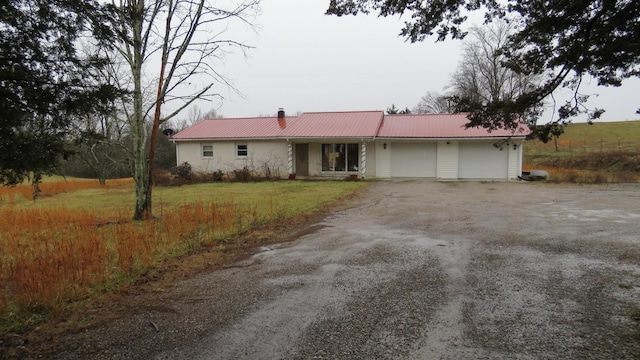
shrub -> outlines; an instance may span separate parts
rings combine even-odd
[[[172,182],[172,177],[171,173],[168,172],[163,170],[155,170],[154,173],[154,184],[158,186],[167,186],[171,184]]]
[[[193,174],[191,165],[187,162],[183,162],[183,163],[177,166],[176,171],[177,177],[180,179],[190,179],[192,175]]]
[[[600,172],[596,172],[594,176],[594,183],[596,184],[600,184],[607,183],[607,176]]]
[[[264,171],[263,172],[265,179],[271,179],[272,175],[272,171],[268,164],[265,164],[263,167]]]
[[[281,167],[277,165],[275,161],[265,161],[263,165],[262,163],[261,169],[262,167],[262,174],[265,180],[279,179],[281,176]]]
[[[218,169],[217,171],[213,172],[212,176],[214,181],[219,182],[224,180],[224,172],[223,174],[222,170]]]
[[[576,171],[572,170],[568,170],[566,174],[566,181],[573,183],[575,183],[578,181],[579,175]]]
[[[239,182],[247,182],[253,180],[253,176],[250,170],[245,166],[244,168],[240,169],[233,170],[233,180]]]
[[[638,172],[622,171],[621,172],[617,172],[612,174],[612,178],[611,182],[626,183],[632,183],[638,181]]]

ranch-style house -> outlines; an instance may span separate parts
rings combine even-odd
[[[464,128],[468,121],[465,114],[429,114],[385,115],[383,111],[307,112],[291,117],[280,108],[277,117],[207,119],[171,136],[176,145],[177,164],[188,162],[196,172],[231,171],[244,168],[260,172],[267,172],[272,176],[295,178],[335,178],[356,177],[365,179],[384,178],[487,179],[503,180],[516,179],[522,174],[522,145],[529,130],[524,126],[516,131],[506,130],[488,131],[482,128]]]

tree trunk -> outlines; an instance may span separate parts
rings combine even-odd
[[[148,212],[147,197],[147,183],[146,178],[147,172],[146,136],[146,132],[143,109],[143,97],[141,80],[142,76],[143,54],[144,52],[142,38],[142,33],[143,19],[132,15],[133,50],[130,64],[132,71],[132,77],[134,82],[133,101],[133,117],[130,122],[133,144],[133,157],[134,169],[133,174],[135,190],[135,206],[133,220],[140,220],[148,219],[153,215]],[[144,1],[141,0],[135,3],[136,11],[140,14],[144,14]]]
[[[146,159],[145,143],[146,138],[143,114],[142,111],[142,92],[134,91],[134,116],[139,119],[134,119],[131,123],[131,128],[133,140],[133,157],[134,169],[133,174],[135,190],[135,199],[134,220],[142,220],[147,218],[146,209],[147,209],[146,198],[147,187],[146,176],[146,170],[147,166]]]
[[[167,18],[165,28],[165,39],[162,50],[162,58],[158,83],[155,108],[148,155],[148,168],[145,202],[145,207],[143,211],[143,218],[148,219],[152,218],[152,194],[154,178],[154,164],[155,152],[160,123],[161,123],[161,109],[164,99],[163,89],[164,85],[165,71],[168,60],[168,45],[171,21],[172,17],[169,15]]]

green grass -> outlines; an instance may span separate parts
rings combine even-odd
[[[559,139],[550,141],[546,144],[539,141],[528,141],[525,145],[525,156],[560,156],[585,153],[621,151],[634,152],[640,152],[640,121],[627,121],[623,122],[597,122],[590,125],[586,123],[581,123],[571,124],[566,127],[565,133],[561,135]]]
[[[246,254],[244,249],[278,239],[270,234],[282,224],[290,225],[291,221],[304,221],[307,215],[322,209],[364,187],[366,182],[334,181],[275,181],[248,183],[207,183],[174,187],[154,187],[154,221],[130,222],[134,206],[133,184],[117,184],[105,188],[73,190],[72,186],[65,192],[39,197],[36,201],[28,200],[0,202],[0,211],[15,220],[5,223],[0,234],[0,247],[3,251],[0,263],[0,287],[5,293],[0,293],[0,335],[30,328],[47,318],[49,312],[66,305],[66,298],[72,302],[92,294],[98,295],[135,282],[142,274],[161,270],[167,260],[179,261],[182,256],[206,249],[208,265],[224,261],[235,253]],[[41,271],[51,265],[49,259],[55,263],[67,261],[58,271]],[[82,285],[68,287],[65,281],[83,275]],[[247,232],[252,236],[259,232],[260,237],[250,241],[237,235]],[[28,287],[35,283],[52,284],[51,288],[44,289]],[[17,286],[11,293],[7,292],[11,283]],[[94,272],[102,279],[92,282]],[[37,235],[37,242],[30,238]]]
[[[276,181],[274,182],[237,183],[208,183],[182,186],[178,187],[154,187],[153,194],[154,215],[159,216],[163,213],[172,211],[182,205],[196,202],[207,203],[213,202],[220,203],[232,202],[237,205],[244,206],[257,206],[259,211],[275,207],[283,207],[289,215],[317,210],[324,202],[335,200],[361,187],[364,182],[332,181],[319,181],[315,182],[299,181]],[[59,194],[55,196],[39,198],[35,201],[22,201],[15,205],[19,208],[40,208],[44,209],[62,207],[74,210],[87,210],[99,213],[120,213],[130,211],[133,215],[134,203],[133,183],[104,189],[91,189]]]
[[[635,182],[640,180],[640,121],[627,121],[625,122],[597,122],[592,125],[585,123],[571,124],[566,127],[565,132],[560,137],[545,144],[539,141],[526,141],[524,151],[524,168],[548,170],[553,180],[584,183]]]

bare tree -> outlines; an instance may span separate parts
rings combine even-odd
[[[70,162],[65,164],[64,172],[79,176],[96,176],[101,184],[105,184],[106,179],[116,175],[125,176],[129,156],[123,140],[127,134],[127,123],[125,119],[130,96],[125,92],[116,92],[114,97],[105,102],[100,112],[74,117],[72,127],[77,136],[74,137],[74,154]],[[109,61],[102,67],[97,67],[92,70],[92,75],[96,83],[109,85],[116,89],[122,89],[122,83],[128,81],[122,62],[117,59],[110,59],[115,61]],[[104,54],[100,47],[90,42],[85,42],[82,51],[87,57],[97,54],[102,57],[109,58],[108,54]]]
[[[209,119],[217,119],[224,118],[223,114],[218,112],[217,108],[213,107],[208,111],[204,112],[197,106],[193,106],[188,109],[187,115],[180,118],[175,118],[163,124],[165,128],[170,128],[177,132],[181,131],[189,127],[202,120]]]
[[[105,184],[107,179],[115,175],[124,174],[127,166],[127,155],[125,149],[122,145],[122,140],[124,135],[123,122],[119,121],[117,115],[107,113],[84,118],[76,123],[79,133],[84,134],[77,143],[77,153],[73,156],[82,162],[84,169],[89,169],[94,175],[98,177],[100,184]],[[76,169],[77,172],[82,169]]]
[[[112,4],[117,17],[116,22],[120,36],[115,46],[130,68],[131,82],[129,89],[132,95],[131,113],[127,117],[133,141],[132,153],[134,166],[135,198],[134,220],[148,219],[152,216],[153,163],[158,133],[162,123],[172,118],[197,100],[211,100],[222,97],[212,91],[216,84],[232,87],[228,80],[217,70],[216,61],[221,60],[225,54],[238,49],[244,52],[249,47],[240,41],[225,38],[226,31],[235,21],[252,28],[253,18],[259,9],[259,0],[243,0],[220,2],[209,0],[114,0]],[[145,82],[147,78],[156,79],[150,101],[145,101]],[[162,108],[169,103],[175,104],[168,113],[163,115]],[[145,125],[145,121],[150,121],[152,125],[149,135]],[[157,69],[155,73],[149,69]]]
[[[470,31],[471,39],[463,44],[463,57],[452,77],[449,88],[451,92],[459,98],[464,99],[470,102],[483,104],[516,99],[539,84],[540,77],[515,72],[505,64],[507,60],[502,51],[514,29],[514,23],[502,20],[496,20],[490,25],[472,27]]]
[[[414,109],[413,108],[413,113],[418,114],[439,114],[450,113],[452,104],[451,101],[451,97],[446,95],[435,92],[427,92],[421,99]]]
[[[459,111],[466,111],[465,104],[486,104],[514,100],[537,86],[540,81],[539,76],[527,75],[512,70],[506,63],[507,59],[502,52],[503,48],[508,42],[509,37],[513,31],[514,23],[502,20],[496,20],[489,25],[481,27],[477,26],[472,27],[470,31],[471,38],[463,44],[462,58],[456,70],[452,75],[447,90],[448,95],[434,92],[427,92],[414,109],[414,113],[448,113],[455,109]],[[531,109],[535,111],[539,109]]]

